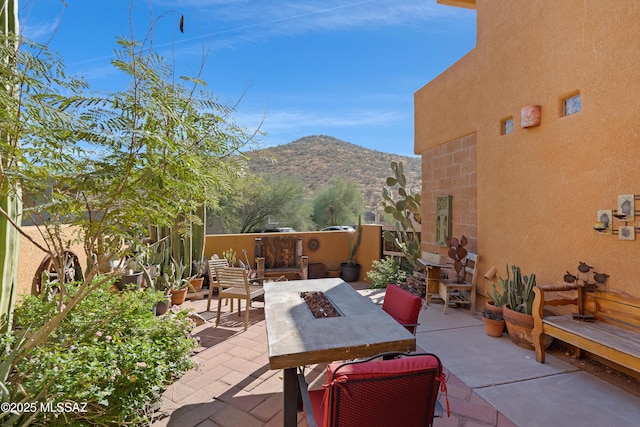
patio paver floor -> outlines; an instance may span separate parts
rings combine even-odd
[[[592,419],[589,410],[610,420],[612,425],[621,426],[640,417],[640,398],[604,382],[590,375],[576,376],[578,369],[551,356],[548,364],[537,364],[533,353],[511,344],[506,336],[498,339],[485,336],[481,321],[466,310],[451,309],[447,315],[442,314],[442,305],[433,305],[421,312],[417,338],[418,345],[422,350],[440,355],[447,373],[447,388],[451,417],[435,418],[434,426],[486,426],[587,425],[579,419]],[[282,370],[269,370],[263,303],[254,301],[247,331],[243,331],[243,319],[224,305],[220,326],[215,328],[215,312],[206,312],[206,299],[185,302],[185,307],[191,307],[210,322],[196,327],[193,334],[200,338],[200,345],[192,358],[199,365],[174,383],[164,392],[153,426],[213,427],[282,426]],[[603,405],[592,408],[578,405],[580,417],[566,408],[575,405],[575,395],[567,394],[566,400],[536,395],[537,391],[548,394],[549,383],[562,383],[563,379],[573,389],[586,382],[589,387],[586,398],[600,399]],[[498,366],[501,375],[485,367],[495,357],[502,357],[509,361],[509,366]],[[544,412],[552,415],[554,421],[551,425],[540,416],[540,402],[544,402]],[[364,291],[373,301],[381,303],[380,291]],[[356,289],[366,289],[367,283],[353,283]],[[607,407],[626,415],[607,414]],[[300,413],[297,425],[307,425]],[[446,409],[446,402],[441,395],[441,403]],[[323,367],[316,367],[319,373]]]

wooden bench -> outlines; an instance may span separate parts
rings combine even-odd
[[[265,236],[255,239],[255,249],[256,271],[258,278],[277,277],[290,275],[304,280],[308,278],[308,257],[303,255],[303,240],[299,237],[279,234],[271,236]]]
[[[587,292],[580,286],[568,284],[564,285],[540,286],[534,288],[535,298],[533,308],[534,323],[533,338],[537,361],[541,363],[545,362],[545,352],[543,344],[544,334],[556,338],[576,348],[576,357],[580,357],[582,350],[615,363],[621,367],[640,373],[640,302],[627,297],[623,299],[602,291]],[[575,310],[574,314],[551,316],[543,316],[543,309],[550,307],[573,306]],[[549,293],[564,292],[560,298],[546,299]],[[587,320],[592,315],[595,320]]]

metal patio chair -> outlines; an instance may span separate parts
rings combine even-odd
[[[309,390],[303,371],[298,374],[298,378],[306,421],[309,427],[324,426],[372,427],[377,426],[385,427],[430,426],[436,413],[436,404],[440,389],[446,394],[445,376],[439,358],[432,354],[383,353],[368,359],[341,363],[332,363],[327,366],[327,383],[319,390]]]

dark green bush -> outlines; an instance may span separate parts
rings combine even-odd
[[[371,270],[366,273],[367,280],[371,283],[370,288],[385,288],[389,283],[400,284],[404,283],[406,278],[406,274],[401,265],[396,259],[395,257],[386,257],[381,260],[377,260],[373,261]]]
[[[149,423],[151,405],[158,401],[164,388],[194,365],[189,356],[194,347],[194,340],[190,335],[193,325],[186,311],[171,310],[166,316],[156,317],[152,310],[156,303],[164,298],[160,292],[136,291],[114,293],[108,284],[92,293],[78,304],[64,319],[44,345],[37,347],[18,362],[8,382],[11,387],[21,386],[27,396],[44,396],[40,401],[84,405],[85,411],[41,412],[36,419],[37,423],[50,426],[61,425],[135,425]],[[58,301],[47,301],[43,298],[29,297],[15,311],[15,327],[35,330],[53,317],[59,308]]]

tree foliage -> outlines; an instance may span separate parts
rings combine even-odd
[[[304,192],[300,180],[287,176],[267,176],[262,178],[248,179],[234,183],[234,191],[228,193],[220,203],[221,208],[215,213],[210,216],[210,221],[213,225],[213,231],[223,233],[245,233],[274,224],[292,227],[297,230],[307,230],[312,227],[311,216],[311,203],[304,198]]]
[[[214,204],[221,191],[230,188],[233,181],[241,178],[243,172],[237,163],[241,149],[251,141],[252,134],[230,121],[234,108],[218,103],[204,82],[195,77],[176,77],[165,59],[151,51],[149,44],[120,39],[112,65],[127,77],[128,83],[125,90],[89,96],[86,82],[66,75],[63,60],[42,46],[21,39],[18,50],[12,43],[0,43],[1,57],[16,59],[0,64],[6,90],[0,90],[0,124],[5,135],[0,140],[1,180],[0,197],[21,197],[25,214],[37,225],[45,243],[41,244],[22,231],[20,223],[0,205],[0,215],[17,231],[52,258],[59,278],[64,278],[64,250],[70,243],[62,225],[70,224],[75,233],[71,238],[83,244],[88,262],[83,281],[72,295],[67,294],[64,281],[59,283],[57,308],[54,315],[13,348],[11,362],[19,360],[47,341],[74,307],[110,279],[110,275],[98,275],[105,260],[115,257],[124,258],[129,248],[140,242],[149,225],[176,225],[176,217],[187,223],[192,218],[191,213],[204,204]],[[25,192],[19,192],[16,183],[20,183]],[[2,372],[7,373],[12,368],[3,366]]]
[[[338,178],[327,187],[322,190],[315,196],[313,206],[313,219],[318,229],[328,226],[353,224],[357,222],[357,218],[364,210],[364,204],[362,195],[357,185],[351,180],[344,178]]]

